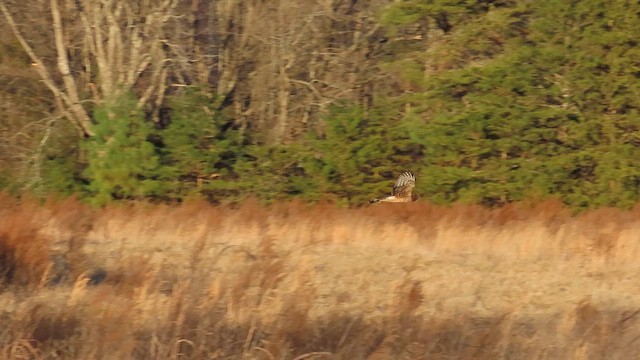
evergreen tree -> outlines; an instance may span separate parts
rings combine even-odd
[[[203,195],[212,200],[221,195],[228,186],[229,176],[237,159],[241,156],[240,138],[238,132],[231,127],[231,122],[220,110],[219,99],[214,95],[201,88],[188,88],[183,93],[172,98],[169,104],[171,111],[168,127],[159,132],[162,142],[161,152],[162,176],[168,186],[165,196],[171,198],[179,198]]]
[[[342,201],[358,204],[366,203],[373,194],[389,193],[391,184],[400,172],[414,169],[413,161],[422,156],[422,148],[410,141],[408,130],[399,123],[395,123],[390,119],[399,118],[399,114],[392,115],[394,108],[391,103],[388,107],[374,109],[365,113],[360,107],[338,106],[334,107],[332,113],[325,118],[323,132],[314,134],[306,143],[307,148],[311,149],[301,165],[318,186],[316,191],[326,194],[332,194]]]
[[[125,96],[112,102],[97,107],[94,114],[96,123],[94,127],[95,136],[85,141],[84,145],[87,155],[88,165],[84,173],[90,182],[87,188],[92,204],[103,204],[113,199],[140,199],[161,193],[161,183],[157,180],[158,158],[153,146],[148,140],[153,130],[152,124],[145,121],[142,111],[137,108],[135,100],[132,96]]]
[[[571,205],[581,207],[608,205],[629,206],[639,199],[637,166],[639,138],[638,112],[639,72],[634,36],[640,25],[637,15],[639,5],[631,2],[607,2],[595,0],[577,3],[549,0],[517,4],[506,3],[457,26],[453,32],[425,53],[430,62],[437,61],[428,78],[418,82],[422,90],[401,96],[399,100],[412,104],[415,110],[403,119],[414,131],[413,139],[427,149],[423,172],[428,174],[429,181],[421,184],[432,200],[441,202],[460,201],[496,204],[519,200],[529,196],[558,195]],[[416,71],[410,70],[405,75],[414,79]],[[435,60],[434,54],[448,54]],[[415,52],[404,56],[415,59]],[[402,55],[393,61],[404,61]]]
[[[406,0],[389,3],[381,13],[380,21],[388,31],[385,40],[361,49],[380,65],[372,77],[368,109],[349,102],[336,103],[308,136],[286,144],[268,146],[252,140],[261,138],[250,121],[242,123],[242,137],[235,121],[224,115],[228,104],[200,87],[168,94],[165,106],[170,109],[168,126],[155,132],[129,97],[99,107],[94,114],[96,137],[85,141],[86,161],[73,146],[60,143],[49,149],[42,167],[45,188],[71,193],[83,187],[98,204],[114,199],[160,198],[172,200],[201,195],[212,201],[233,201],[251,195],[269,201],[297,196],[314,201],[328,195],[346,203],[359,204],[386,191],[399,173],[410,169],[418,175],[417,193],[437,203],[465,202],[497,205],[532,197],[557,196],[573,207],[617,206],[630,207],[640,199],[640,51],[638,45],[640,2],[591,0],[579,1],[546,0],[523,2],[508,0]],[[327,84],[318,81],[318,96],[324,96]],[[231,105],[256,109],[260,104],[236,104]],[[382,39],[382,33],[368,34]],[[86,179],[79,175],[84,166]]]

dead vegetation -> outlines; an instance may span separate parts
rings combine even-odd
[[[534,359],[628,359],[638,352],[640,293],[638,274],[640,211],[599,210],[574,216],[557,203],[520,204],[492,210],[469,206],[439,207],[423,203],[343,209],[326,204],[279,203],[267,208],[250,201],[236,207],[212,207],[204,203],[191,203],[176,207],[142,204],[119,205],[95,211],[73,200],[40,203],[3,196],[0,200],[0,320],[0,357],[6,359],[201,359]]]

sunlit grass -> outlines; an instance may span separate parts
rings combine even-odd
[[[355,209],[338,208],[328,204],[312,206],[294,202],[265,207],[250,201],[235,207],[213,207],[200,201],[177,206],[139,204],[117,205],[96,211],[71,200],[43,204],[2,197],[0,204],[0,321],[0,359],[175,359],[179,358],[248,359],[516,359],[549,358],[553,359],[632,358],[638,351],[640,292],[639,274],[640,212],[605,209],[574,216],[556,202],[513,205],[493,211],[473,206],[439,207],[423,203],[391,204]]]

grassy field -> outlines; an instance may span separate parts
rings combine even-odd
[[[200,202],[175,207],[143,204],[120,205],[95,211],[72,200],[43,203],[0,198],[0,359],[551,359],[632,359],[640,352],[640,211],[598,210],[574,216],[557,203],[521,204],[493,210],[470,206],[439,207],[423,203],[379,205],[357,209],[342,209],[329,205],[277,204],[267,208],[250,202],[234,207],[214,207]]]

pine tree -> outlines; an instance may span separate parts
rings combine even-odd
[[[218,194],[216,190],[224,189],[227,176],[232,170],[234,164],[240,155],[239,136],[230,126],[230,122],[219,109],[219,99],[214,95],[201,88],[187,88],[182,94],[174,96],[169,103],[170,109],[170,117],[168,126],[158,133],[162,140],[161,155],[162,177],[168,185],[167,198],[180,198],[203,195],[213,200]]]
[[[87,153],[88,166],[84,173],[89,180],[88,190],[91,202],[95,204],[104,204],[114,199],[142,199],[161,192],[161,185],[157,178],[158,158],[153,146],[148,140],[153,128],[151,124],[145,121],[142,111],[137,108],[135,100],[132,96],[125,96],[110,103],[99,106],[94,113],[96,124],[94,128],[95,136],[85,141],[84,146]]]
[[[483,13],[467,12],[467,22],[458,24],[450,34],[424,52],[429,77],[419,82],[421,89],[397,98],[413,105],[413,111],[402,120],[413,130],[412,139],[426,149],[422,173],[428,174],[429,182],[421,184],[432,200],[441,202],[462,201],[495,204],[519,200],[529,196],[560,196],[571,206],[583,207],[607,205],[629,206],[639,199],[637,163],[640,141],[638,117],[639,66],[635,35],[640,28],[639,5],[633,2],[609,2],[594,0],[577,3],[549,0],[517,4],[505,2]],[[417,58],[415,52],[395,57],[394,62]],[[411,69],[405,75],[414,78],[416,71]]]

